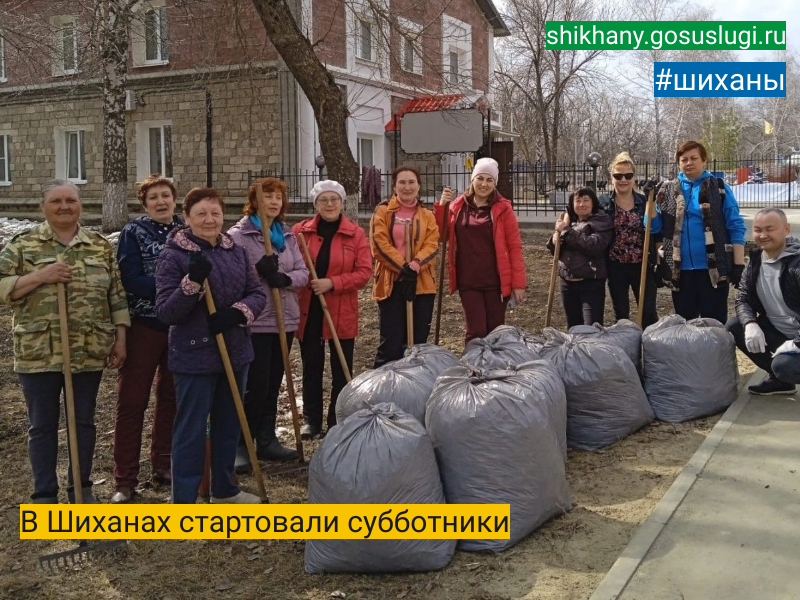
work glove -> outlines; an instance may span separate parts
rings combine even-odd
[[[278,272],[279,264],[278,254],[264,255],[255,265],[256,270],[261,277],[265,279],[271,274]]]
[[[647,179],[642,188],[642,192],[645,196],[647,198],[651,189],[655,196],[660,186],[656,180],[657,179]]]
[[[207,316],[207,322],[212,335],[216,335],[236,326],[246,324],[247,319],[243,312],[238,309],[232,307],[228,307]]]
[[[292,284],[292,280],[289,276],[284,273],[278,272],[268,274],[265,278],[266,282],[270,288],[278,289],[288,287]]]
[[[745,344],[748,351],[752,353],[764,353],[766,350],[766,340],[762,329],[756,322],[750,322],[745,327]]]
[[[191,253],[188,265],[188,276],[191,281],[202,285],[212,270],[212,263],[206,258],[202,252],[198,251]]]
[[[782,354],[800,354],[800,350],[794,342],[793,340],[787,340],[774,352],[773,357]]]
[[[745,266],[738,264],[734,264],[732,267],[728,277],[729,280],[736,289],[739,289],[742,276]]]
[[[405,264],[401,270],[400,275],[397,281],[400,286],[401,294],[404,300],[408,302],[413,302],[416,296],[417,278],[417,272],[408,265],[410,264]]]

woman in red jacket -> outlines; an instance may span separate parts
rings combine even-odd
[[[484,337],[495,328],[504,323],[507,304],[512,297],[516,305],[522,302],[525,296],[526,276],[518,223],[510,201],[505,198],[495,189],[500,167],[493,158],[480,158],[472,171],[470,188],[449,205],[447,224],[450,250],[448,258],[450,293],[459,292],[466,319],[466,342],[477,337]],[[443,228],[444,204],[450,200],[453,191],[445,187],[441,197],[433,209],[441,232]]]
[[[302,439],[311,439],[322,434],[323,398],[322,384],[325,358],[325,340],[328,340],[332,378],[330,402],[327,418],[328,429],[336,424],[335,406],[339,393],[346,383],[344,373],[333,343],[331,332],[323,314],[319,297],[324,294],[349,370],[353,368],[354,340],[358,331],[358,291],[366,285],[372,273],[372,259],[365,233],[358,225],[342,215],[345,190],[337,181],[325,180],[317,183],[310,192],[310,198],[318,212],[316,216],[296,224],[293,228],[295,236],[304,238],[315,266],[317,278],[310,281],[308,286],[299,292],[300,321],[296,336],[300,341],[303,364],[303,411],[304,423],[300,431]]]

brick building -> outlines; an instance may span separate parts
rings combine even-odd
[[[154,171],[174,177],[181,193],[208,180],[228,198],[243,198],[249,169],[314,170],[319,149],[316,125],[310,105],[268,40],[251,1],[235,0],[223,2],[147,0],[130,28],[126,114],[129,189],[132,197],[135,183]],[[317,53],[345,92],[351,114],[347,130],[352,151],[362,166],[392,167],[393,133],[386,130],[392,116],[410,98],[440,94],[462,94],[466,102],[489,96],[489,82],[494,66],[493,37],[509,33],[490,0],[370,0],[381,4],[346,4],[341,0],[297,0],[296,11],[301,29],[311,32]],[[37,197],[41,184],[54,177],[70,178],[81,186],[83,198],[99,198],[102,193],[102,99],[99,67],[90,60],[91,14],[82,13],[86,2],[31,0],[23,3],[0,0],[0,198],[25,200]],[[395,19],[390,26],[378,16],[384,8]]]

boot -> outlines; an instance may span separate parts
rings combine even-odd
[[[32,495],[30,499],[30,503],[41,504],[58,504],[57,492],[44,492],[37,496],[36,494]]]
[[[99,504],[98,500],[93,496],[92,489],[92,485],[88,486],[84,486],[82,489],[83,495],[83,504]],[[73,487],[69,487],[67,491],[69,503],[74,504],[75,502],[75,496]]]
[[[246,446],[241,440],[237,448],[234,468],[236,474],[247,474],[252,472],[252,468]]]
[[[301,440],[311,440],[315,438],[320,437],[322,433],[322,428],[321,424],[313,423],[309,418],[304,415],[304,422],[301,428]]]
[[[257,444],[257,456],[259,460],[269,460],[286,462],[298,459],[298,455],[296,450],[283,447],[280,443],[275,434],[275,430],[276,416],[265,417],[263,423],[258,432],[256,440]]]

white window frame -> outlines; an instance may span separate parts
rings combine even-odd
[[[472,29],[470,24],[459,20],[449,15],[443,15],[442,56],[443,54],[442,69],[444,87],[451,88],[457,87],[461,89],[472,87]],[[451,79],[450,60],[451,51],[459,54],[459,64],[458,83],[452,83]]]
[[[150,169],[152,173],[158,173],[167,178],[172,179],[173,175],[172,128],[172,124],[160,124],[162,125],[151,126],[147,128],[148,134],[148,154]],[[154,131],[157,132],[158,140],[160,147],[160,152],[156,159],[161,164],[161,168],[153,169],[154,150],[152,146],[152,135]]]
[[[2,155],[2,163],[0,163],[0,187],[8,186],[12,185],[11,176],[11,169],[9,152],[10,146],[10,134],[0,133],[0,155]]]
[[[362,14],[356,14],[354,19],[355,41],[355,56],[357,60],[364,61],[370,63],[378,63],[376,38],[375,33],[377,26],[374,20]],[[363,54],[363,46],[364,42],[363,33],[363,29],[365,25],[369,27],[370,42],[369,47],[370,52],[368,57]]]
[[[86,153],[86,128],[78,126],[55,127],[56,170],[55,177],[59,179],[66,179],[76,184],[81,185],[88,183],[86,176],[87,172]],[[70,144],[67,137],[73,134],[77,134],[78,146],[77,177],[69,177],[69,160]]]
[[[172,180],[174,176],[175,158],[174,146],[175,135],[173,121],[165,120],[157,121],[143,121],[136,124],[136,158],[137,180],[140,181],[152,174],[151,163],[152,154],[150,144],[150,133],[152,129],[160,129],[162,170],[160,174],[166,178]],[[165,144],[165,127],[170,129],[170,149],[169,158],[167,154],[167,144]],[[171,174],[163,173],[166,163],[168,157]]]
[[[423,67],[421,49],[421,41],[422,25],[400,17],[398,20],[400,28],[399,62],[401,70],[405,72],[420,75],[422,74]],[[406,62],[406,55],[410,46],[412,54],[412,63],[410,71]]]
[[[376,161],[375,161],[377,145],[377,141],[373,136],[367,135],[362,135],[358,134],[356,139],[357,155],[357,161],[360,173],[364,167],[374,166]],[[370,146],[371,159],[371,165],[364,164],[363,160],[362,143],[364,142],[369,142]]]
[[[2,31],[0,31],[0,83],[7,82],[6,63],[5,38],[3,36]]]
[[[80,72],[80,51],[79,53],[80,40],[79,21],[77,16],[73,15],[61,15],[50,18],[50,22],[52,27],[53,35],[54,52],[53,59],[53,76],[66,76],[76,74]],[[64,33],[69,27],[72,31],[73,41],[72,55],[73,63],[73,68],[66,68],[66,56],[64,53]]]
[[[162,66],[169,64],[169,19],[165,0],[151,0],[141,4],[138,8],[137,14],[131,23],[131,41],[132,65],[139,68],[144,67]],[[147,59],[147,33],[146,24],[147,14],[153,10],[157,16],[158,26],[156,30],[156,47],[157,53],[156,58]]]

